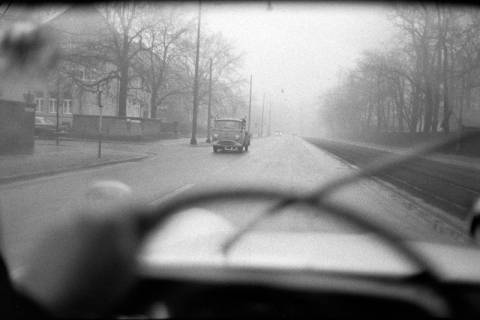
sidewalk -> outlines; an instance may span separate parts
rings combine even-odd
[[[417,205],[435,214],[437,218],[458,229],[464,231],[469,228],[468,212],[470,208],[469,202],[478,196],[478,180],[480,167],[476,158],[450,154],[437,153],[418,158],[425,161],[405,165],[399,170],[393,170],[379,180],[387,186],[392,186],[396,193],[412,201]],[[364,168],[374,161],[390,154],[399,155],[413,149],[407,147],[401,148],[361,142],[337,139],[318,139],[325,141],[325,145],[320,147],[349,163],[354,163],[356,167]]]
[[[163,152],[166,147],[175,146],[179,146],[187,148],[208,148],[212,145],[205,142],[206,137],[197,137],[197,145],[190,145],[190,138],[183,138],[152,141],[128,142],[122,141],[104,141],[102,144],[102,156],[99,160],[97,157],[98,149],[98,142],[93,140],[88,140],[64,139],[60,141],[60,145],[56,146],[55,140],[35,140],[34,154],[16,155],[0,155],[0,183],[5,183],[65,172],[100,166],[135,161],[139,161],[149,156],[153,156]]]
[[[94,142],[78,141],[61,141],[59,146],[56,145],[54,140],[35,140],[35,146],[34,153],[26,155],[6,155],[0,156],[0,183],[4,183],[47,175],[93,167],[113,164],[131,161],[139,161],[149,156],[140,148],[126,144],[121,147],[109,143],[105,143],[102,148],[102,157],[97,159],[98,143]]]
[[[434,153],[423,157],[440,163],[452,165],[476,170],[480,170],[480,161],[478,161],[478,158],[461,155],[454,154],[450,153]],[[397,154],[401,154],[405,152],[414,149],[407,147],[395,147],[382,145],[371,143],[355,141],[338,139],[337,139],[331,141],[338,141],[344,143],[377,150],[380,151],[393,153]]]

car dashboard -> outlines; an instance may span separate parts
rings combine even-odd
[[[168,275],[145,275],[138,281],[120,309],[114,312],[120,318],[209,317],[254,317],[258,316],[291,317],[303,316],[328,317],[369,317],[373,316],[386,317],[396,316],[400,317],[423,316],[443,317],[460,316],[476,317],[480,315],[480,285],[454,284],[446,285],[452,296],[463,297],[449,305],[442,300],[433,289],[425,285],[421,276],[405,277],[373,276],[338,273],[290,270],[234,269],[201,269],[180,268]]]

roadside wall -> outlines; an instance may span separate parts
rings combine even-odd
[[[0,154],[32,153],[34,148],[34,126],[35,110],[34,105],[22,102],[12,101],[0,99]]]
[[[137,118],[131,117],[127,118],[123,117],[107,116],[102,116],[102,136],[108,139],[131,140],[157,139],[166,138],[175,138],[177,134],[177,122],[163,122],[162,120]],[[72,135],[81,138],[98,138],[99,129],[99,115],[73,115]]]

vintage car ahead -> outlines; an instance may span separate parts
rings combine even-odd
[[[225,150],[228,151],[235,151],[242,152],[243,150],[247,151],[250,144],[250,134],[246,130],[246,120],[242,119],[228,118],[221,118],[219,119],[215,119],[213,133],[213,151],[216,152]]]

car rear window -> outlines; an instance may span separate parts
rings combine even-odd
[[[215,127],[218,129],[241,129],[241,122],[235,121],[216,121],[215,123]]]

